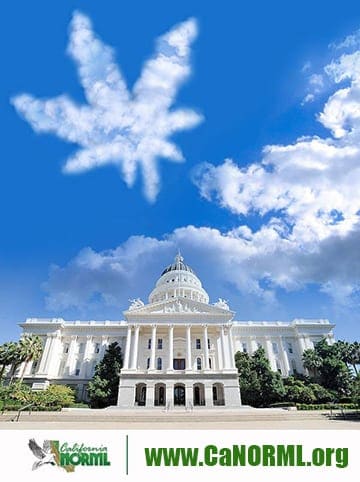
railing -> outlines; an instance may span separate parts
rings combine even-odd
[[[10,420],[12,422],[16,421],[17,423],[19,420],[20,416],[22,412],[28,410],[29,412],[29,416],[31,413],[31,408],[32,408],[34,404],[32,403],[31,403],[27,405],[18,409],[17,415]]]
[[[170,410],[171,402],[169,401],[166,406],[165,405],[164,411],[167,412]]]

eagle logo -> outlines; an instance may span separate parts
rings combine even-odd
[[[35,470],[47,464],[56,465],[54,453],[52,451],[51,444],[50,440],[44,440],[42,448],[33,438],[29,440],[28,445],[31,451],[38,460],[34,462],[33,467],[32,465],[32,470]]]

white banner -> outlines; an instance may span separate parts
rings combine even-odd
[[[159,482],[160,477],[172,482],[205,480],[210,482],[226,476],[226,482],[236,481],[319,482],[319,477],[328,482],[359,481],[360,465],[359,430],[332,430],[316,431],[270,430],[266,431],[254,430],[173,430],[131,430],[127,431],[113,430],[102,431],[88,430],[4,430],[0,433],[1,471],[2,479],[51,482],[80,481],[134,481]]]

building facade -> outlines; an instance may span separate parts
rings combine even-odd
[[[78,400],[87,400],[87,386],[93,375],[97,363],[101,360],[108,345],[115,341],[121,346],[124,358],[120,377],[118,407],[126,409],[141,407],[164,407],[169,410],[177,407],[238,408],[241,404],[237,372],[233,357],[238,350],[252,354],[262,345],[273,369],[279,371],[284,377],[294,373],[304,373],[302,362],[302,353],[324,337],[333,344],[333,325],[327,320],[310,320],[296,319],[290,322],[270,322],[236,321],[226,301],[220,299],[212,304],[198,277],[178,254],[173,263],[164,270],[151,293],[147,305],[138,299],[132,301],[122,321],[85,322],[75,321],[69,322],[59,318],[47,319],[29,318],[21,326],[24,334],[37,334],[44,340],[43,354],[38,362],[30,363],[26,366],[24,381],[36,389],[46,388],[50,383],[65,384],[75,388]]]

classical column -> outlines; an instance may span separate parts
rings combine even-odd
[[[208,338],[208,330],[207,325],[204,325],[203,328],[203,334],[204,352],[204,358],[205,356],[204,364],[204,368],[205,370],[209,370],[209,357]]]
[[[286,372],[285,374],[287,377],[290,373],[290,366],[288,356],[288,354],[283,344],[281,336],[280,338],[279,336],[278,340],[280,352],[280,355],[283,361],[284,367]]]
[[[169,342],[168,364],[168,370],[171,371],[173,370],[173,339],[174,325],[169,325],[169,330],[168,334]]]
[[[44,346],[43,351],[39,365],[38,373],[44,373],[45,371],[45,367],[49,352],[52,340],[49,334],[48,333]]]
[[[277,370],[276,367],[275,357],[273,355],[273,349],[271,340],[267,337],[265,339],[265,350],[272,370],[275,371]]]
[[[134,346],[132,356],[132,360],[131,369],[137,369],[138,355],[138,351],[139,333],[140,327],[139,325],[135,325],[134,344]]]
[[[227,359],[225,349],[225,338],[224,331],[224,327],[222,324],[220,334],[221,338],[221,342],[222,360],[222,369],[228,368],[227,367]]]
[[[230,358],[230,368],[235,368],[235,362],[234,345],[232,333],[232,326],[229,326],[228,331],[229,350]]]
[[[47,356],[45,362],[44,369],[44,373],[49,374],[51,371],[51,364],[54,363],[54,349],[56,345],[56,342],[58,337],[56,333],[52,333],[50,336],[50,340],[51,340]]]
[[[71,340],[70,344],[66,363],[66,367],[68,375],[72,375],[73,367],[75,359],[74,357],[75,351],[77,344],[77,336],[73,335],[75,336],[71,336]]]
[[[155,392],[155,387],[154,383],[147,383],[146,388],[146,407],[150,407],[153,408],[155,404],[154,401],[155,395],[154,390]]]
[[[250,339],[250,355],[252,355],[258,348],[256,340],[252,337]]]
[[[108,337],[105,335],[104,335],[100,338],[102,339],[100,351],[99,356],[99,360],[100,362],[103,358],[107,347],[108,340]]]
[[[213,399],[212,384],[205,383],[204,391],[205,403],[206,407],[212,407],[213,405]]]
[[[155,324],[153,324],[152,327],[151,346],[151,354],[149,370],[155,370],[155,366],[156,346],[156,332],[157,328]]]
[[[188,370],[192,370],[192,366],[191,339],[191,325],[186,325],[186,337],[187,345],[186,343],[187,348],[186,355],[187,353],[186,369]]]
[[[86,342],[83,357],[81,368],[80,376],[81,378],[85,378],[87,374],[87,369],[90,356],[90,353],[93,346],[92,337],[91,335],[87,335],[86,338]]]
[[[174,404],[174,384],[172,383],[167,383],[166,386],[166,408],[169,409],[173,408]]]
[[[130,324],[128,327],[127,334],[126,343],[124,360],[123,367],[125,369],[129,369],[130,353],[131,344],[132,328]]]

